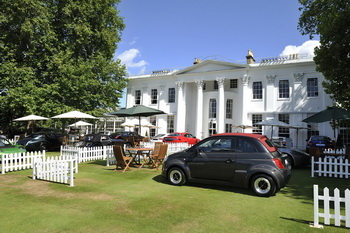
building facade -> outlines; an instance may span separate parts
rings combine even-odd
[[[294,54],[289,56],[263,59],[257,63],[249,50],[245,64],[233,63],[224,61],[210,60],[201,61],[196,59],[192,66],[177,71],[161,70],[148,75],[130,76],[127,94],[127,107],[140,104],[162,110],[168,114],[144,119],[149,124],[158,126],[146,134],[181,132],[189,132],[201,139],[217,133],[232,132],[243,132],[240,127],[247,128],[243,131],[269,135],[269,137],[284,137],[291,138],[298,147],[305,148],[306,140],[310,135],[316,134],[332,136],[332,130],[329,123],[315,124],[305,124],[302,120],[334,104],[322,87],[323,75],[315,70],[316,66],[311,57]],[[294,126],[302,126],[306,128],[297,130],[290,128],[263,126],[254,125],[255,123],[272,118]],[[141,134],[145,135],[149,128],[141,128]]]

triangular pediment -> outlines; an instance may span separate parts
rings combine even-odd
[[[186,68],[178,71],[174,73],[175,75],[186,74],[197,73],[212,72],[216,71],[229,70],[240,69],[248,67],[248,65],[220,61],[210,60],[206,60]]]

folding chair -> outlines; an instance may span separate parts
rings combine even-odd
[[[120,146],[113,146],[113,149],[114,155],[116,159],[116,166],[115,171],[117,171],[118,167],[121,167],[123,173],[126,169],[130,170],[130,167],[129,167],[133,160],[133,157],[131,157],[125,156],[125,154],[123,148]]]
[[[159,166],[163,164],[162,163],[167,153],[168,148],[168,144],[162,144],[160,147],[159,153],[157,154],[150,155],[150,166],[155,167],[158,171]]]

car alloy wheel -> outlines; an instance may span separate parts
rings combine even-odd
[[[267,197],[275,194],[276,190],[276,186],[275,183],[272,178],[266,175],[257,175],[252,179],[251,186],[252,190],[259,196],[262,196]]]
[[[184,172],[179,168],[172,168],[169,172],[168,178],[171,184],[176,185],[182,185],[186,182],[186,178]]]

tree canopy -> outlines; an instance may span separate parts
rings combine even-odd
[[[320,35],[320,46],[315,49],[315,55],[314,60],[317,66],[317,71],[321,72],[325,76],[325,80],[323,83],[325,90],[334,100],[345,108],[350,109],[350,23],[350,0],[299,0],[302,6],[300,9],[302,13],[299,19],[299,23],[298,27],[303,35],[309,35],[311,39],[315,35]]]
[[[21,117],[27,114],[34,114],[48,117],[72,110],[78,110],[97,115],[116,109],[123,90],[126,86],[126,70],[119,60],[113,60],[114,53],[121,38],[121,32],[125,26],[122,19],[118,14],[117,7],[119,0],[14,0],[0,0],[0,120],[0,128],[5,129],[14,118]]]

